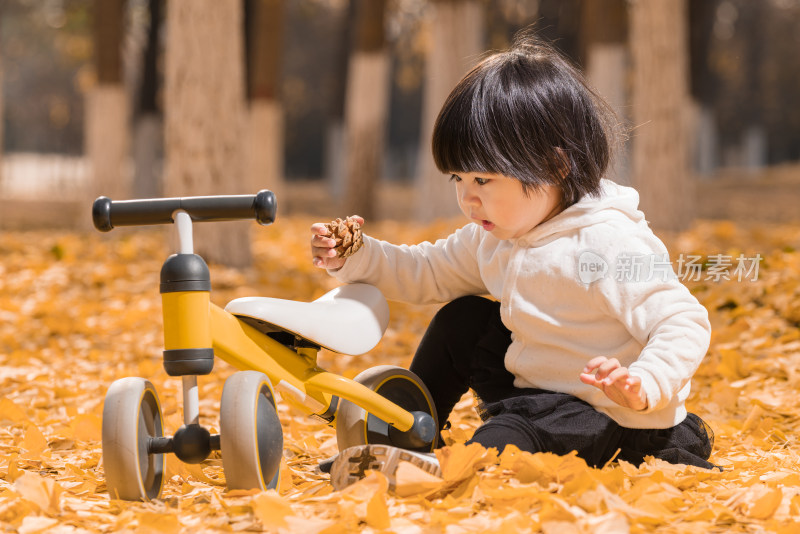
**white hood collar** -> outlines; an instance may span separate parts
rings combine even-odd
[[[586,196],[578,202],[555,216],[551,219],[540,224],[518,239],[529,245],[558,233],[575,230],[587,226],[610,220],[628,219],[638,224],[647,224],[643,212],[638,209],[639,195],[635,189],[620,185],[608,179],[602,179],[599,194],[593,197]]]

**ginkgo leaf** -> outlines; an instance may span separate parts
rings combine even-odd
[[[53,479],[41,476],[31,472],[26,472],[16,479],[13,486],[15,491],[24,499],[34,504],[41,511],[46,512],[57,513],[60,509],[60,497],[63,490]]]
[[[375,492],[373,496],[369,500],[367,504],[365,521],[370,526],[377,529],[384,529],[389,528],[391,523],[388,509],[386,501],[386,492],[380,490]]]
[[[278,527],[282,527],[287,526],[286,517],[294,515],[291,505],[273,491],[266,491],[254,497],[251,504],[254,513],[266,529]]]
[[[164,513],[145,511],[141,511],[136,514],[138,525],[137,531],[155,534],[176,534],[181,531],[181,526],[176,514],[170,512]]]
[[[30,515],[23,518],[21,526],[16,530],[20,534],[36,534],[51,531],[60,521],[56,518],[41,516]]]
[[[766,519],[772,516],[780,505],[783,497],[783,494],[780,488],[769,488],[761,485],[757,485],[752,488],[752,493],[746,508],[746,512],[748,516],[758,519]]]
[[[32,423],[26,426],[24,437],[20,445],[25,452],[26,450],[26,457],[33,458],[38,458],[48,447],[48,443],[44,435],[38,427]]]
[[[394,493],[399,496],[404,497],[416,495],[425,495],[442,487],[443,479],[433,475],[409,462],[404,461],[399,463],[395,474],[395,486]]]
[[[102,422],[101,418],[93,414],[79,414],[73,418],[70,425],[72,429],[74,438],[81,441],[99,441],[102,437]]]
[[[453,446],[437,450],[436,454],[439,460],[443,479],[449,482],[462,480],[472,475],[482,467],[495,463],[497,459],[497,454],[496,450],[488,450],[476,443],[472,443],[468,445],[458,443]]]
[[[0,398],[0,422],[5,423],[21,423],[29,421],[24,410],[11,400],[5,397]]]

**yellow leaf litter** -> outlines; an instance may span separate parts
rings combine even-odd
[[[440,479],[404,463],[399,471],[396,492],[389,492],[386,478],[376,472],[341,492],[333,492],[326,476],[315,471],[316,464],[336,452],[335,431],[281,403],[279,409],[286,441],[278,491],[227,492],[219,454],[198,465],[185,465],[168,455],[164,498],[144,504],[109,500],[104,481],[100,437],[103,398],[113,379],[139,375],[154,382],[162,401],[167,434],[182,424],[180,380],[166,376],[161,363],[162,337],[157,273],[168,251],[165,230],[118,229],[106,235],[74,232],[0,232],[0,530],[15,532],[228,532],[251,531],[319,533],[372,532],[424,533],[507,532],[581,533],[598,532],[800,532],[800,229],[791,226],[745,227],[727,223],[700,222],[688,233],[667,237],[674,262],[681,254],[704,267],[687,285],[710,311],[714,331],[710,350],[695,379],[689,405],[717,432],[712,461],[726,468],[721,474],[651,459],[640,467],[622,462],[595,470],[574,455],[528,454],[509,447],[503,454],[462,445],[479,422],[470,394],[459,403],[445,436],[449,446],[438,452],[444,472]],[[235,297],[259,295],[311,301],[337,284],[310,263],[308,241],[311,218],[285,216],[269,228],[253,227],[255,267],[242,271],[212,265],[212,300],[221,305]],[[436,307],[390,304],[392,319],[385,338],[369,355],[354,357],[321,352],[320,365],[348,377],[377,364],[407,365]],[[388,221],[370,224],[369,234],[407,243],[444,236],[458,223],[454,221],[425,226]],[[201,422],[216,433],[222,384],[234,370],[219,360],[212,374],[199,379]],[[760,256],[758,272],[736,273],[737,257],[750,258]],[[719,276],[724,259],[730,260],[723,276]]]

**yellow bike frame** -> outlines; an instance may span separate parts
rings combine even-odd
[[[415,422],[413,415],[362,384],[324,370],[317,365],[317,351],[313,349],[300,349],[296,352],[242,321],[211,302],[209,291],[180,291],[161,294],[166,350],[213,347],[215,355],[240,370],[256,370],[266,374],[274,386],[286,399],[310,414],[324,415],[329,409],[334,395],[352,402],[401,431],[409,431]],[[335,419],[330,423],[335,427]]]

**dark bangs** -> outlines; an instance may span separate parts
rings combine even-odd
[[[511,50],[490,56],[477,65],[461,80],[448,97],[435,122],[432,139],[433,157],[438,169],[444,173],[475,172],[498,173],[521,180],[525,192],[535,191],[545,184],[561,187],[563,208],[572,205],[585,195],[596,194],[611,157],[617,121],[611,108],[589,88],[580,72],[552,48],[524,35]]]

